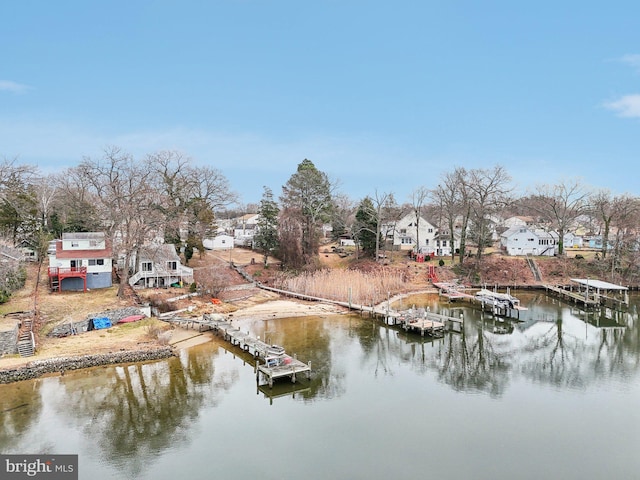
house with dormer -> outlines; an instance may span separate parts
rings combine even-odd
[[[134,287],[147,288],[164,288],[173,285],[193,282],[193,269],[189,267],[182,265],[174,244],[152,244],[141,247],[138,251],[136,255],[132,260],[132,274],[129,280],[129,284]]]
[[[104,232],[71,232],[62,234],[62,238],[51,242],[49,249],[49,265],[48,272],[49,284],[52,291],[84,291],[100,288],[107,288],[112,286],[112,249],[108,243]]]
[[[417,217],[415,212],[410,212],[401,218],[396,222],[383,225],[381,230],[387,243],[388,248],[392,250],[412,250],[418,253],[430,254],[434,254],[435,250],[434,240],[436,235],[436,229],[432,224],[422,217]]]

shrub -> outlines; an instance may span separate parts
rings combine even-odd
[[[442,259],[440,259],[438,263],[440,267],[443,267],[445,265],[445,261]]]

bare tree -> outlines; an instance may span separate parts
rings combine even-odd
[[[558,252],[561,256],[564,252],[564,237],[574,220],[587,211],[588,205],[587,200],[590,194],[578,179],[564,181],[554,185],[539,185],[536,189],[536,194],[532,197],[533,201],[532,206],[543,221],[545,221],[550,228],[556,230],[558,235]]]
[[[620,223],[624,223],[624,220],[633,214],[634,210],[638,207],[636,199],[628,195],[624,195],[612,197],[611,191],[602,189],[594,193],[590,199],[590,203],[593,216],[596,218],[602,230],[602,247],[601,251],[602,259],[606,259],[609,248],[609,241],[612,227],[618,227]]]
[[[237,201],[237,195],[231,191],[227,179],[219,170],[208,167],[193,167],[189,158],[178,152],[172,151],[161,151],[147,156],[146,161],[147,168],[154,173],[151,180],[161,194],[158,198],[157,210],[164,216],[164,235],[165,241],[181,246],[186,240],[185,257],[188,263],[195,247],[203,252],[203,238],[213,234],[215,223],[215,211]],[[182,235],[181,231],[186,231],[186,239]]]
[[[440,223],[445,222],[448,228],[450,243],[452,247],[451,252],[452,260],[455,258],[455,252],[453,247],[455,244],[455,232],[458,219],[461,219],[460,234],[459,262],[463,264],[464,260],[466,247],[466,239],[469,221],[471,214],[471,192],[469,186],[469,174],[465,168],[461,167],[456,167],[453,172],[446,173],[441,177],[441,181],[436,188],[430,191],[430,196],[433,202],[440,205]]]
[[[85,158],[76,169],[78,174],[89,183],[98,203],[98,208],[102,215],[104,227],[113,247],[114,257],[123,259],[118,296],[123,296],[128,282],[131,259],[135,257],[139,248],[153,235],[159,230],[161,219],[156,208],[160,200],[151,180],[152,172],[119,148],[111,146],[105,149],[103,157],[97,160]]]
[[[491,169],[474,169],[469,172],[470,174],[466,183],[467,189],[471,194],[470,202],[475,230],[475,239],[477,247],[477,257],[480,261],[489,234],[487,227],[489,216],[495,213],[498,209],[507,205],[509,201],[508,197],[512,190],[509,184],[511,180],[511,178],[502,166],[495,166]]]
[[[416,219],[415,225],[416,229],[416,247],[419,251],[420,247],[420,223],[422,216],[422,209],[426,200],[429,196],[429,191],[425,186],[420,186],[413,190],[410,196],[410,200],[413,212],[414,212]]]

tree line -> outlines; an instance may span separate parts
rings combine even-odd
[[[432,186],[419,186],[409,193],[403,203],[397,201],[395,192],[375,190],[362,199],[354,200],[338,190],[338,182],[316,167],[312,160],[304,159],[282,188],[278,199],[269,187],[265,186],[261,201],[253,210],[260,215],[253,246],[265,256],[277,256],[287,268],[300,269],[317,265],[320,240],[326,225],[332,225],[331,236],[335,239],[347,234],[356,242],[358,255],[379,258],[385,247],[384,231],[409,212],[414,212],[418,224],[421,218],[428,218],[453,246],[458,240],[459,248],[451,252],[452,259],[462,264],[468,256],[470,244],[479,263],[492,241],[490,223],[495,216],[532,216],[538,224],[559,234],[559,254],[564,253],[563,236],[579,221],[602,239],[601,260],[610,262],[612,271],[637,272],[639,263],[638,252],[639,199],[629,194],[615,195],[605,189],[590,188],[576,180],[538,186],[531,192],[517,197],[510,175],[503,166],[474,169],[456,167],[442,174]],[[194,165],[191,159],[175,151],[160,151],[137,159],[119,147],[107,147],[99,158],[84,157],[78,165],[54,174],[43,175],[35,167],[21,164],[15,159],[0,160],[0,232],[8,243],[31,246],[43,258],[50,240],[66,232],[104,231],[112,243],[115,259],[122,259],[121,265],[129,265],[129,259],[145,243],[159,240],[179,246],[187,263],[195,250],[203,251],[203,239],[216,234],[216,221],[238,205],[240,200],[221,171],[208,166]],[[121,290],[128,280],[128,269],[121,269]]]

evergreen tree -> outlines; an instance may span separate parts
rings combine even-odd
[[[376,250],[377,214],[371,199],[367,196],[361,201],[356,214],[356,221],[354,237],[365,255],[374,256]]]
[[[264,191],[258,210],[259,217],[257,223],[257,231],[254,237],[254,247],[264,254],[264,265],[267,266],[268,256],[273,254],[279,247],[278,230],[278,221],[279,209],[277,204],[273,198],[273,194],[271,189],[265,186]]]
[[[281,200],[283,208],[290,213],[289,221],[297,221],[302,232],[301,244],[302,264],[311,263],[312,259],[318,255],[319,234],[322,224],[330,219],[330,214],[332,210],[332,186],[326,174],[318,170],[310,160],[306,159],[298,165],[296,173],[292,175],[283,188]]]

